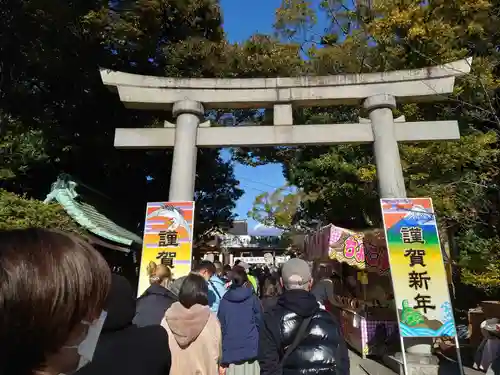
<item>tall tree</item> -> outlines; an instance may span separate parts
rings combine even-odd
[[[380,0],[369,2],[322,1],[318,3],[301,0],[284,0],[277,14],[277,30],[284,37],[309,46],[309,71],[313,74],[359,73],[425,67],[473,56],[472,74],[457,81],[455,93],[443,103],[402,105],[396,115],[404,114],[409,121],[455,119],[459,121],[462,137],[459,142],[429,143],[400,146],[407,189],[410,196],[433,196],[441,227],[455,235],[461,254],[460,261],[466,266],[464,274],[470,281],[481,279],[482,285],[498,271],[500,263],[498,253],[491,251],[493,244],[498,242],[499,175],[498,162],[498,62],[498,33],[493,26],[499,10],[496,2],[461,0],[445,1]],[[252,159],[282,161],[288,181],[316,199],[303,204],[299,213],[304,217],[315,218],[355,228],[381,225],[376,190],[376,172],[370,148],[355,146],[336,146],[328,148],[298,148],[253,154]],[[334,110],[320,109],[304,113],[308,117],[321,116],[327,121],[340,114]],[[330,26],[321,34],[315,33],[317,19],[326,19]],[[482,272],[480,277],[473,273]]]
[[[302,63],[297,46],[279,42],[269,37],[257,35],[242,45],[232,45],[227,42],[221,26],[222,20],[218,0],[165,0],[65,2],[56,0],[50,3],[37,0],[7,0],[0,5],[4,22],[0,26],[2,62],[0,68],[0,117],[2,121],[0,140],[2,146],[0,172],[2,187],[18,193],[26,193],[33,197],[43,198],[59,173],[64,171],[117,202],[126,202],[128,216],[143,218],[144,202],[166,199],[170,176],[171,151],[123,151],[113,149],[113,136],[115,127],[138,127],[161,126],[164,120],[172,120],[167,113],[148,113],[125,109],[116,95],[107,91],[101,83],[98,68],[102,67],[134,73],[178,77],[241,77],[295,75]],[[202,232],[209,226],[226,225],[231,219],[235,201],[242,193],[234,176],[233,163],[222,160],[219,150],[199,150],[196,184],[197,229]],[[239,119],[258,116],[258,112],[241,110],[236,114]],[[224,111],[208,114],[216,121]]]
[[[113,148],[114,127],[123,126],[152,126],[164,120],[164,113],[142,113],[126,110],[116,96],[103,87],[98,70],[100,66],[114,68],[136,73],[183,76],[214,74],[205,45],[214,43],[214,47],[223,51],[224,36],[221,30],[221,20],[217,1],[194,1],[80,2],[7,1],[2,3],[1,13],[7,21],[0,26],[2,59],[0,87],[1,102],[2,186],[17,193],[25,193],[42,199],[59,173],[66,172],[114,200],[116,205],[126,201],[128,214],[136,218],[143,218],[145,201],[166,199],[170,174],[171,153],[162,151],[118,151]],[[232,164],[222,160],[217,150],[201,150],[197,177],[198,217],[197,229],[201,230],[208,225],[224,225],[231,219],[235,201],[242,193],[234,176]],[[198,56],[192,46],[203,50]]]

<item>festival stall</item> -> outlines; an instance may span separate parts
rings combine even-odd
[[[338,275],[340,280],[340,285],[336,285],[334,299],[329,302],[333,314],[339,318],[345,340],[352,347],[364,356],[371,355],[382,355],[388,347],[398,343],[397,320],[393,299],[388,256],[385,240],[382,231],[356,232],[334,226],[328,225],[305,239],[305,251],[307,259],[317,264],[326,265]]]

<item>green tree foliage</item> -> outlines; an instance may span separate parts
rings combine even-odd
[[[280,42],[268,36],[257,35],[241,45],[232,45],[227,42],[221,26],[222,22],[218,0],[120,0],[111,2],[95,0],[74,2],[29,0],[5,0],[0,6],[2,21],[0,28],[0,102],[1,186],[11,191],[43,199],[59,173],[65,172],[115,200],[117,204],[126,205],[130,217],[143,218],[145,202],[166,200],[169,187],[171,152],[163,150],[116,151],[113,146],[114,128],[119,127],[139,127],[162,126],[164,120],[172,120],[167,112],[152,113],[124,109],[115,93],[110,93],[102,84],[98,71],[101,67],[142,74],[181,77],[261,77],[299,74],[302,63],[298,46]],[[202,233],[211,226],[225,226],[231,219],[235,201],[242,193],[234,176],[232,163],[225,162],[217,150],[199,150],[196,185],[197,231]],[[259,115],[255,111],[237,111],[239,120]],[[217,120],[224,111],[208,114]]]
[[[0,180],[7,180],[15,178],[17,173],[24,173],[27,168],[32,165],[44,162],[47,158],[45,151],[43,134],[39,130],[31,129],[24,129],[21,123],[11,118],[0,113],[0,120],[3,126],[2,136],[0,139]]]
[[[115,150],[113,146],[114,128],[119,127],[137,127],[162,126],[164,120],[172,120],[167,113],[152,113],[124,109],[116,93],[110,93],[102,84],[99,74],[99,66],[134,73],[180,77],[266,76],[293,73],[289,67],[297,66],[300,59],[296,48],[281,44],[271,38],[256,36],[243,45],[231,45],[226,41],[221,26],[221,16],[218,1],[212,0],[75,1],[5,0],[0,6],[2,21],[0,28],[0,140],[1,150],[0,169],[1,187],[42,200],[59,173],[65,172],[115,200],[116,205],[126,205],[130,217],[143,218],[145,202],[167,200],[170,176],[171,152],[163,150],[143,150],[129,151]],[[234,177],[233,164],[223,160],[218,150],[199,150],[196,185],[197,231],[202,233],[211,226],[225,226],[231,219],[235,202],[242,194]]]
[[[271,193],[262,193],[256,197],[253,208],[248,214],[250,217],[263,224],[270,227],[274,227],[287,230],[291,229],[295,223],[295,217],[302,202],[306,200],[306,197],[300,192],[295,192],[290,190],[290,187],[285,186],[275,190]]]
[[[18,196],[12,193],[0,189],[0,229],[3,230],[25,228],[35,227],[57,229],[80,234],[84,233],[66,213],[59,205],[53,204],[45,204],[41,201],[33,199]]]
[[[500,9],[497,3],[487,0],[476,1],[464,0],[422,2],[414,0],[380,0],[365,2],[284,0],[277,14],[276,28],[281,35],[308,48],[307,72],[314,74],[362,73],[432,66],[473,56],[472,74],[457,80],[454,94],[438,103],[401,105],[395,115],[404,115],[408,121],[455,119],[459,121],[462,138],[456,142],[424,143],[400,145],[408,196],[431,196],[437,209],[440,226],[455,238],[465,281],[486,288],[498,285],[499,253],[494,250],[499,242],[498,225],[499,196],[498,135],[500,128],[498,94],[499,34],[495,27]],[[352,228],[365,228],[381,226],[376,181],[376,172],[371,147],[343,145],[332,147],[303,147],[255,152],[251,155],[253,162],[282,162],[288,182],[312,198],[299,207],[294,219],[316,219]],[[297,112],[297,123],[312,123],[309,119],[315,117],[314,123],[356,122],[357,110],[351,108],[349,121],[338,121],[340,108]],[[316,33],[318,19],[326,19],[329,24],[324,33]],[[280,206],[270,208],[269,213],[281,215]],[[247,155],[239,155],[243,161]]]

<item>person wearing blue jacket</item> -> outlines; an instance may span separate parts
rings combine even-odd
[[[262,312],[261,304],[249,280],[245,269],[239,266],[235,266],[232,271],[231,276],[232,282],[230,287],[220,302],[218,317],[221,325],[222,337],[222,353],[221,366],[226,369],[226,375],[233,375],[237,373],[245,373],[254,374],[259,373],[259,365],[257,359],[258,355],[259,337],[259,329]]]
[[[199,265],[192,271],[200,275],[207,281],[208,287],[208,300],[211,311],[217,314],[219,307],[221,301],[226,292],[225,283],[218,277],[216,273],[216,269],[215,265],[211,262],[207,260],[204,260],[199,263]]]

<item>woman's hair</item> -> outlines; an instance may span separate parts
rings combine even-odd
[[[264,283],[263,292],[263,297],[274,297],[278,296],[282,293],[282,289],[280,284],[278,280],[272,277],[267,277]]]
[[[178,297],[180,302],[184,307],[188,309],[197,304],[205,306],[208,305],[208,287],[207,283],[203,277],[197,274],[191,273],[184,279],[180,288]]]
[[[236,286],[236,287],[240,286],[244,286],[245,284],[249,282],[249,280],[246,272],[244,268],[240,266],[237,265],[232,268],[231,273],[231,277],[232,285]]]
[[[169,286],[172,280],[172,274],[171,270],[168,266],[161,264],[157,264],[152,260],[148,265],[146,269],[149,278],[150,284],[158,284],[166,288]]]
[[[110,268],[104,259],[90,244],[75,236],[58,231],[32,228],[0,231],[0,342],[4,344],[0,353],[0,375],[29,375],[42,368],[49,356],[57,353],[68,341],[71,333],[84,321],[98,317],[102,310],[108,294],[111,282]]]

